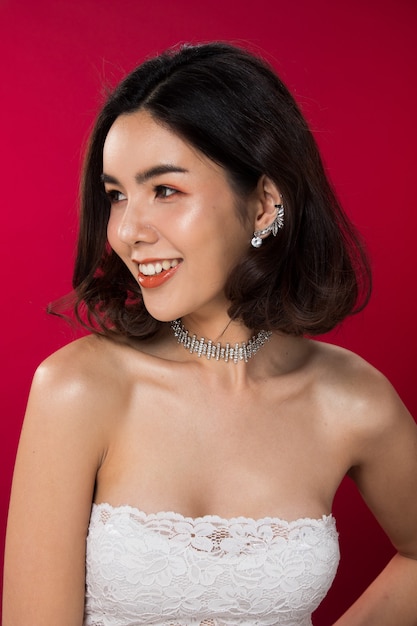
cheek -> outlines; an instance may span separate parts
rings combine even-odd
[[[120,248],[121,244],[120,240],[118,236],[118,223],[113,213],[111,213],[107,224],[107,239],[112,249],[119,253]]]

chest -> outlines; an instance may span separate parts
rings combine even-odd
[[[248,392],[209,388],[196,384],[176,384],[161,381],[153,385],[135,389],[128,407],[120,416],[113,430],[105,462],[100,470],[97,501],[140,503],[143,509],[149,511],[167,510],[200,512],[210,511],[230,515],[243,512],[256,516],[274,511],[293,517],[306,510],[313,515],[329,510],[335,489],[346,470],[334,430],[313,394],[293,385],[262,385]]]

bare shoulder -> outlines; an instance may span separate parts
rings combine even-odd
[[[360,356],[346,349],[330,344],[315,341],[313,350],[316,367],[319,393],[330,408],[342,427],[346,427],[354,434],[358,435],[364,442],[368,441],[373,442],[378,439],[385,438],[396,429],[401,428],[417,433],[414,421],[391,383],[385,375]]]
[[[42,420],[43,425],[48,422],[62,425],[66,423],[83,430],[84,436],[88,434],[97,435],[97,426],[110,427],[110,422],[120,407],[121,400],[124,396],[122,388],[120,366],[121,359],[118,353],[117,344],[105,338],[96,336],[87,336],[68,344],[51,355],[40,364],[35,373],[30,392],[25,422]]]
[[[371,433],[383,430],[402,419],[409,418],[408,413],[392,384],[385,375],[360,356],[344,348],[323,342],[314,341],[313,352],[319,390],[330,404],[338,408],[337,413],[342,416],[346,415],[350,423],[354,424],[364,430],[369,429]]]
[[[81,623],[84,603],[85,573],[85,543],[97,474],[105,458],[112,430],[113,417],[117,412],[122,394],[116,394],[111,386],[113,361],[116,357],[109,341],[94,337],[88,337],[69,344],[46,359],[36,371],[30,393],[17,453],[10,502],[5,565],[5,595],[11,617],[8,623],[16,622],[15,615],[23,616],[19,623],[45,623],[45,615],[51,616],[47,623],[62,623],[63,608],[71,598],[71,613],[65,623]],[[28,599],[24,605],[19,604],[22,593]]]
[[[118,344],[102,336],[89,335],[68,344],[51,355],[40,364],[35,373],[33,384],[45,391],[52,396],[56,394],[64,394],[64,398],[71,396],[72,398],[81,397],[84,401],[91,393],[94,397],[98,391],[100,396],[105,398],[109,383],[113,390],[119,379],[120,358]]]
[[[73,382],[78,377],[84,379],[86,375],[88,380],[93,382],[95,374],[102,375],[108,369],[106,366],[112,353],[111,341],[103,337],[94,335],[90,335],[76,340],[66,345],[49,356],[40,364],[35,373],[35,381],[40,384],[47,384],[51,381],[64,384]]]
[[[363,498],[389,536],[396,548],[405,555],[417,558],[417,502],[415,495],[417,488],[417,425],[391,384],[383,374],[357,355],[331,345],[315,345],[318,367],[323,383],[323,394],[332,409],[334,430],[339,436],[338,440],[349,461],[349,475],[355,482]]]
[[[117,351],[110,340],[94,336],[89,336],[72,342],[45,359],[36,370],[30,391],[19,444],[14,481],[16,494],[24,494],[26,502],[36,493],[36,498],[48,502],[52,492],[51,477],[59,477],[59,487],[54,495],[54,502],[62,501],[64,509],[71,494],[79,494],[72,503],[74,510],[82,511],[85,523],[91,502],[91,496],[97,471],[105,457],[117,417],[123,409],[122,400],[124,395],[118,386],[122,377],[111,373],[119,371],[114,362],[117,357]]]

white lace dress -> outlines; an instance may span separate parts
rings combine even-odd
[[[331,515],[316,519],[307,518],[289,522],[274,518],[255,520],[242,517],[227,520],[216,516],[206,516],[195,519],[172,513],[146,514],[130,506],[113,507],[107,504],[93,505],[87,542],[85,626],[232,626],[239,625],[262,626],[311,626],[311,615],[326,594],[334,578],[339,560],[339,548],[335,520]]]

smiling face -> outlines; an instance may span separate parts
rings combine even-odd
[[[248,248],[254,228],[256,206],[254,201],[247,200],[248,220],[244,221],[239,217],[237,208],[239,201],[228,180],[225,170],[213,162],[174,133],[156,122],[148,112],[142,110],[116,118],[106,138],[103,154],[103,181],[112,206],[108,226],[108,239],[111,246],[136,278],[141,288],[145,305],[151,315],[162,322],[192,314],[209,318],[224,313],[228,306],[224,293],[224,287],[230,272]]]

